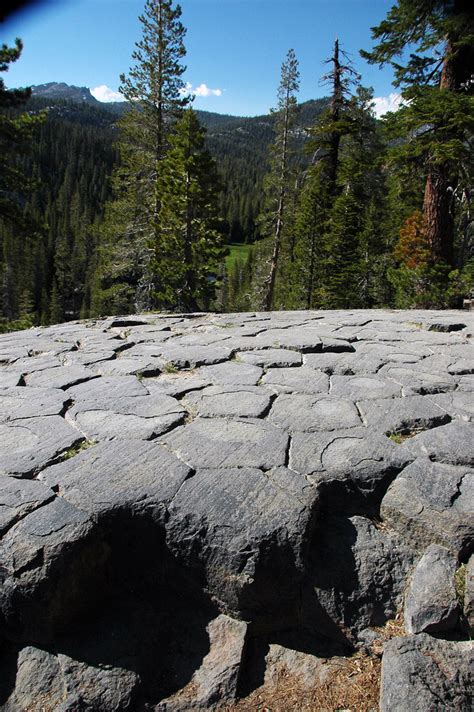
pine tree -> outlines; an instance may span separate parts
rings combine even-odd
[[[334,228],[330,224],[331,210],[341,190],[340,176],[342,151],[347,137],[357,129],[350,102],[352,84],[359,78],[336,38],[332,55],[327,61],[332,67],[322,80],[331,86],[330,107],[320,116],[311,130],[307,149],[312,155],[311,164],[305,175],[295,222],[296,243],[295,248],[294,283],[298,285],[295,291],[292,306],[309,309],[328,305],[328,273],[335,270],[338,257],[331,251],[336,247],[328,245],[327,234]]]
[[[270,310],[274,301],[275,287],[281,248],[288,208],[288,196],[290,189],[290,172],[292,151],[291,140],[291,130],[294,125],[297,109],[296,94],[299,88],[299,77],[298,64],[294,51],[290,49],[281,68],[281,78],[277,96],[278,100],[276,111],[277,115],[275,127],[276,136],[270,151],[270,171],[265,182],[265,200],[262,232],[270,236],[272,241],[270,264],[268,275],[265,280],[263,296],[263,305],[266,310]]]
[[[391,63],[395,70],[395,85],[402,87],[402,95],[409,102],[397,114],[397,118],[392,123],[393,134],[407,138],[399,151],[401,160],[421,161],[425,171],[425,188],[423,202],[423,216],[428,244],[434,261],[441,260],[448,265],[453,263],[454,228],[453,193],[458,186],[463,168],[472,173],[472,137],[474,130],[474,10],[471,0],[397,0],[385,19],[371,31],[378,42],[371,52],[362,51],[362,55],[371,62],[381,65]],[[411,54],[404,64],[400,63],[399,56],[409,46]]]
[[[218,197],[220,188],[215,163],[205,147],[205,131],[201,126],[196,114],[192,109],[188,109],[177,123],[174,132],[169,139],[169,150],[160,167],[160,176],[157,184],[161,205],[158,218],[159,224],[158,237],[154,243],[154,250],[151,268],[156,286],[155,291],[156,304],[160,307],[192,311],[207,307],[215,295],[221,263],[224,257],[218,212]]]
[[[137,43],[133,56],[135,63],[128,76],[122,75],[119,89],[130,105],[119,124],[120,134],[119,148],[120,164],[113,177],[114,200],[107,206],[102,232],[101,256],[96,281],[102,284],[102,289],[92,297],[96,308],[129,311],[151,308],[156,291],[150,266],[153,255],[161,241],[160,226],[160,214],[162,202],[160,191],[160,176],[163,160],[169,148],[169,137],[174,122],[188,102],[182,77],[185,68],[181,61],[185,55],[183,40],[186,31],[180,21],[181,11],[179,4],[174,9],[172,0],[147,0],[144,12],[139,18],[143,29],[142,39]]]

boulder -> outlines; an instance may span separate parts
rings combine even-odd
[[[406,631],[411,634],[422,633],[438,633],[453,630],[457,625],[460,612],[454,582],[454,577],[456,569],[456,561],[449,550],[436,544],[432,544],[427,549],[415,569],[405,601],[404,616]]]
[[[382,661],[380,708],[381,712],[405,712],[415,707],[418,712],[472,712],[472,672],[474,661],[474,650],[471,641],[453,641],[439,640],[423,633],[422,634],[394,639],[385,644]]]

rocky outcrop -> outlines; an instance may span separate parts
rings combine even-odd
[[[379,654],[373,647],[381,628],[405,609],[408,636],[387,642],[383,656],[381,710],[408,710],[414,698],[419,710],[445,709],[468,710],[468,627],[472,623],[473,379],[472,316],[452,312],[343,311],[235,314],[147,315],[66,324],[0,336],[0,709],[79,711],[219,709],[274,681],[283,668],[302,671],[305,690],[325,678],[323,661],[353,654]]]

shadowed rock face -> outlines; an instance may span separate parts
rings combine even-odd
[[[472,552],[474,352],[471,337],[474,323],[470,314],[425,312],[344,311],[249,314],[143,315],[41,328],[0,336],[0,709],[15,712],[22,710],[207,710],[246,694],[264,681],[268,650],[293,650],[282,657],[304,660],[348,653],[367,644],[374,626],[381,626],[407,604],[413,632],[434,629],[451,638],[449,645],[422,633],[389,645],[387,656],[405,680],[407,700],[412,686],[411,666],[422,666],[427,681],[418,710],[438,709],[446,684],[428,664],[431,649],[456,671],[457,656],[465,652],[465,619],[453,596],[455,570]],[[427,561],[436,548],[452,563],[437,566],[436,601],[426,592]],[[393,679],[385,672],[381,706],[392,711]],[[462,670],[453,708],[447,692],[447,709],[466,710]],[[443,606],[457,611],[446,616]]]

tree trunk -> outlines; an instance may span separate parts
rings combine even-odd
[[[454,219],[451,208],[453,184],[449,177],[449,166],[444,164],[430,166],[426,181],[424,197],[423,212],[426,229],[426,233],[432,256],[436,260],[441,260],[449,264],[453,264],[454,223]]]

